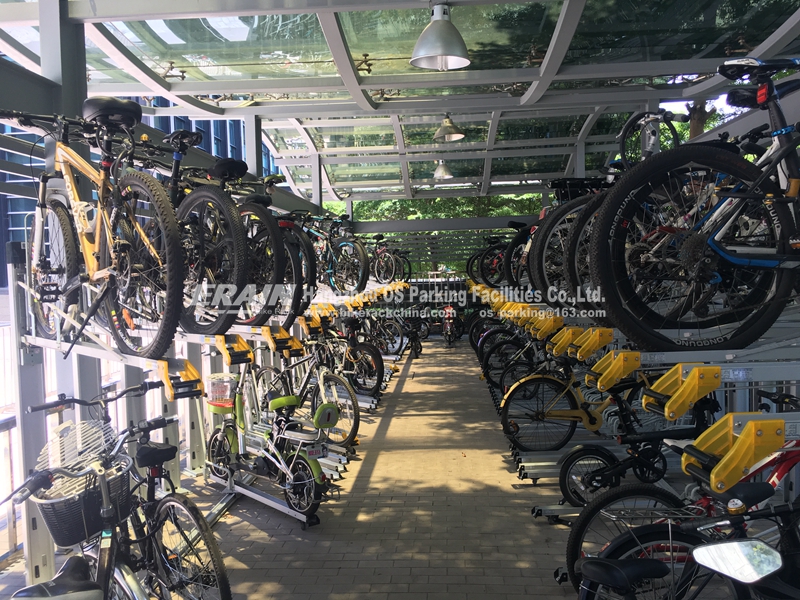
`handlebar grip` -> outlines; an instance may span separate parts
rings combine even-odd
[[[674,114],[672,120],[675,122],[686,123],[690,121],[690,119],[689,115],[685,114]]]
[[[22,504],[26,500],[32,495],[32,491],[27,488],[23,488],[22,490],[13,496],[12,501],[14,505]]]
[[[151,390],[163,388],[165,384],[160,380],[152,380],[150,381],[146,381],[141,384],[142,391],[146,393]]]

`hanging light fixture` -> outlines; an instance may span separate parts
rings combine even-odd
[[[444,160],[440,160],[438,165],[434,173],[434,179],[439,180],[452,179],[454,176],[448,166],[446,165]]]
[[[446,4],[436,4],[432,9],[431,21],[422,32],[413,50],[410,64],[419,68],[444,71],[464,68],[470,64],[466,45],[460,33],[450,19],[450,6]]]
[[[436,132],[433,138],[434,142],[448,142],[457,141],[463,139],[465,136],[464,132],[458,127],[454,123],[450,117],[446,115],[442,122],[442,124]]]

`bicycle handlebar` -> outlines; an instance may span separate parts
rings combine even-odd
[[[11,110],[0,110],[0,119],[17,119],[20,123],[27,122],[32,126],[34,121],[44,122],[54,124],[61,122],[86,128],[87,126],[96,129],[96,125],[83,119],[77,119],[66,117],[62,115],[40,115]]]
[[[762,509],[756,511],[752,511],[742,515],[729,515],[725,518],[714,517],[702,519],[695,519],[687,522],[681,523],[679,527],[681,531],[702,531],[719,527],[723,527],[735,525],[740,525],[750,521],[785,516],[797,511],[791,504],[783,504],[776,506],[772,506]]]
[[[116,401],[124,396],[135,392],[139,395],[142,395],[153,389],[163,388],[164,384],[160,381],[146,381],[141,384],[127,388],[115,396],[107,398],[102,398],[95,400],[86,401],[70,397],[60,394],[58,400],[40,405],[30,406],[27,410],[28,414],[71,404],[77,404],[83,406],[96,406],[104,403]]]

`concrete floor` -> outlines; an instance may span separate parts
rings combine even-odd
[[[499,421],[466,339],[447,349],[440,339],[429,339],[419,360],[406,360],[374,415],[362,415],[358,454],[339,483],[341,497],[320,507],[321,524],[303,532],[296,521],[247,499],[240,500],[215,528],[236,598],[412,600],[501,600],[526,596],[543,599],[576,597],[571,586],[558,586],[552,579],[553,570],[562,564],[568,529],[531,518],[530,508],[535,504],[553,504],[561,497],[555,479],[538,486],[518,480]],[[22,585],[21,562],[0,577],[0,600]]]

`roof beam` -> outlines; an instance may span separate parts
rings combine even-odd
[[[203,115],[213,114],[223,116],[225,110],[187,95],[178,95],[171,91],[171,83],[156,73],[136,56],[110,31],[104,25],[92,23],[86,25],[85,29],[87,37],[102,50],[124,70],[135,77],[155,93],[179,105],[185,110],[192,110]]]
[[[360,108],[368,111],[375,110],[376,106],[367,93],[360,88],[358,72],[344,38],[344,34],[337,14],[330,12],[320,12],[317,16],[323,33],[329,46],[334,63],[347,90]]]
[[[139,0],[135,2],[122,2],[118,0],[69,0],[69,16],[71,20],[88,23],[115,21],[141,20],[144,14],[150,19],[186,19],[211,16],[250,16],[272,14],[325,13],[372,10],[376,9],[375,0],[201,0],[164,2],[163,0]],[[515,3],[519,0],[450,0],[449,4],[457,6]],[[420,9],[424,6],[417,0],[393,0],[381,8],[402,9]]]
[[[768,59],[776,55],[800,35],[800,8],[797,11],[751,52],[747,56],[763,59]],[[706,96],[733,84],[733,82],[717,74],[712,77],[700,83],[691,86],[684,90],[683,97],[692,98],[699,94]]]
[[[401,155],[406,155],[406,146],[403,132],[399,117],[399,115],[392,115],[391,120],[395,135],[397,147],[397,152]],[[406,161],[401,161],[400,166],[406,198],[410,199],[413,198],[413,192],[410,181],[410,174],[408,164]]]
[[[0,160],[0,173],[5,173],[21,177],[32,179],[37,179],[42,171],[42,167],[31,166],[4,160]]]
[[[530,87],[520,99],[520,105],[529,105],[538,101],[545,93],[558,72],[571,43],[586,4],[586,0],[565,0],[546,54],[541,66],[541,73],[540,78],[532,83]]]
[[[28,157],[32,157],[44,160],[44,147],[36,145],[23,139],[8,135],[0,134],[0,150]],[[14,127],[19,127],[18,122],[5,120],[1,121]]]
[[[41,68],[39,56],[30,50],[6,32],[0,29],[0,51],[8,56],[25,68],[37,74],[41,74]]]
[[[0,26],[39,26],[39,8],[38,3],[30,2],[10,2],[0,4]]]
[[[486,144],[487,150],[492,150],[494,147],[501,114],[501,111],[494,111],[491,118],[489,128],[487,135],[487,140]],[[480,193],[481,196],[485,196],[488,192],[491,176],[492,158],[488,153],[484,160],[483,179],[481,186]]]
[[[293,124],[298,133],[303,139],[313,156],[319,156],[318,150],[316,144],[306,128],[302,125],[298,119],[290,118],[289,122]],[[334,190],[329,176],[320,157],[320,169],[321,181],[327,192],[336,200],[341,200]],[[315,164],[315,160],[304,159],[307,161],[301,164],[311,164],[313,169]],[[280,164],[276,158],[275,164]]]

